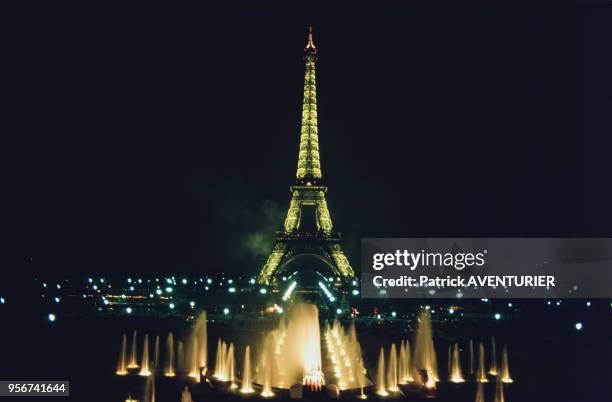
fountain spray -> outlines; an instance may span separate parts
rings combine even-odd
[[[384,397],[389,395],[386,388],[385,383],[385,367],[384,348],[381,347],[379,355],[377,371],[377,379],[376,383],[377,387],[377,394]]]
[[[457,343],[455,343],[453,353],[452,365],[450,378],[451,382],[457,383],[461,383],[465,382],[462,373],[460,363],[459,348]]]
[[[494,376],[498,375],[497,357],[496,352],[496,347],[495,338],[491,336],[491,361],[489,373],[490,375]]]
[[[137,361],[137,333],[136,329],[133,333],[131,347],[128,368],[137,368],[139,367]]]
[[[477,374],[476,379],[477,377],[477,381],[483,383],[488,382],[488,380],[486,376],[485,367],[485,355],[484,346],[482,342],[480,342],[479,347],[479,362]]]
[[[128,374],[126,364],[127,342],[127,338],[126,334],[123,334],[122,339],[117,368],[116,374],[119,375],[124,375]]]
[[[502,364],[501,379],[503,383],[511,383],[514,381],[513,380],[510,375],[509,365],[508,360],[508,355],[507,348],[505,345],[502,354]]]
[[[172,332],[169,332],[166,343],[166,357],[164,375],[168,377],[175,377],[174,360],[174,341]]]
[[[392,343],[389,354],[389,364],[387,376],[387,386],[389,391],[394,392],[399,392],[398,383],[398,373],[397,366],[398,368],[397,359],[397,351],[396,347],[394,343]]]
[[[148,334],[145,334],[143,342],[142,360],[141,369],[139,373],[140,376],[150,376],[151,372],[149,368],[149,344],[148,340],[149,340]]]
[[[250,346],[247,345],[245,349],[245,354],[243,368],[242,386],[240,392],[244,394],[249,394],[254,392],[252,384],[251,362],[250,351]]]

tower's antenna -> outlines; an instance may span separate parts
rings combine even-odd
[[[313,38],[313,28],[314,27],[310,26],[308,28],[308,40],[306,48],[306,50],[311,49],[312,49],[316,50],[316,46],[314,45]]]

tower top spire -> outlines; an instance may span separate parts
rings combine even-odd
[[[310,50],[308,49],[312,49],[315,51],[317,50],[313,40],[313,28],[314,27],[310,26],[308,28],[308,37],[307,44],[305,50],[306,51]]]

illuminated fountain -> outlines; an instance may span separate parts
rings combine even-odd
[[[155,393],[155,376],[148,376],[145,386],[143,402],[155,402],[156,398]]]
[[[495,387],[495,391],[494,402],[504,402],[505,398],[504,399],[504,394],[503,383],[499,377],[497,377]]]
[[[154,354],[153,368],[158,369],[160,368],[160,337],[158,334],[155,339]]]
[[[376,393],[380,396],[389,396],[385,383],[385,367],[384,348],[381,347],[379,355],[377,370],[376,381],[377,390]]]
[[[183,343],[180,339],[177,342],[177,366],[178,370],[183,371],[187,371],[187,366],[185,357],[185,353]]]
[[[206,311],[203,311],[198,317],[195,322],[193,330],[193,334],[197,341],[199,349],[198,350],[198,366],[205,374],[205,370],[207,370],[207,360],[208,356],[207,347],[208,343],[207,334],[207,318]]]
[[[267,394],[274,388],[288,389],[294,385],[301,384],[313,391],[318,391],[326,384],[322,369],[320,331],[317,306],[310,304],[296,304],[288,312],[287,319],[281,318],[278,327],[268,333],[264,340],[262,349],[259,355],[259,361],[257,373],[257,382],[264,385],[264,389]],[[270,378],[266,382],[266,377]]]
[[[123,334],[122,339],[117,368],[116,373],[118,375],[124,375],[128,374],[127,367],[127,361],[126,363],[127,355],[127,338],[126,334]]]
[[[243,366],[242,379],[242,386],[240,392],[244,394],[249,394],[254,392],[252,384],[251,360],[250,353],[250,346],[246,345],[245,354]]]
[[[235,357],[234,344],[231,342],[227,350],[227,360],[225,365],[226,369],[225,376],[227,380],[230,384],[230,389],[235,389],[238,387],[235,383]]]
[[[473,342],[470,338],[469,345],[469,351],[470,375],[472,375],[472,377],[475,373],[475,368],[474,353]]]
[[[491,355],[490,353],[491,359],[489,373],[490,375],[494,376],[498,375],[497,357],[496,352],[496,345],[495,338],[491,336]]]
[[[137,331],[134,331],[133,333],[131,346],[128,368],[137,368],[139,367],[137,361]]]
[[[263,384],[263,388],[261,394],[262,397],[268,398],[274,396],[272,389],[272,372],[276,362],[274,338],[273,334],[269,334],[264,340],[264,344],[263,351],[261,359],[261,364],[262,378],[258,381]],[[266,352],[269,351],[272,350],[272,355]]]
[[[413,357],[413,374],[414,378],[418,378],[425,387],[431,389],[435,388],[435,382],[439,381],[437,366],[437,361],[435,349],[433,341],[430,315],[427,310],[423,310],[420,315],[418,327],[416,333]]]
[[[408,340],[406,340],[401,342],[400,348],[399,363],[399,384],[407,384],[413,381],[410,357],[410,345]]]
[[[166,355],[164,375],[168,377],[175,377],[174,359],[174,341],[172,332],[169,332],[166,343]]]
[[[200,376],[199,359],[198,352],[199,354],[198,343],[197,339],[193,334],[189,340],[187,352],[188,376],[194,379],[198,382],[200,381]]]
[[[226,361],[227,357],[227,346],[225,342],[220,339],[219,338],[217,346],[216,359],[214,377],[221,381],[227,381]]]
[[[366,373],[361,352],[361,348],[357,340],[356,332],[354,323],[351,323],[347,332],[338,320],[334,320],[333,324],[331,328],[327,322],[324,331],[324,336],[327,352],[327,357],[333,366],[334,375],[337,381],[336,384],[340,390],[354,389],[356,388],[363,389],[367,384]]]
[[[287,329],[288,344],[295,342],[297,347],[296,350],[299,351],[303,369],[302,384],[306,386],[311,390],[320,390],[325,383],[322,368],[320,336],[320,330],[318,316],[318,310],[316,306],[311,304],[301,304],[296,306],[292,312],[294,315],[290,321],[290,325]]]
[[[451,370],[450,381],[454,383],[462,383],[465,381],[462,375],[461,367],[460,365],[459,348],[457,343],[455,343],[453,351]]]
[[[485,363],[485,355],[484,346],[482,342],[480,342],[479,347],[479,360],[477,373],[476,378],[477,381],[483,383],[488,382],[488,380],[486,376]]]
[[[141,365],[141,369],[139,373],[140,376],[150,376],[151,372],[149,368],[149,349],[148,334],[145,334],[143,342],[142,361]]]
[[[504,383],[511,383],[514,381],[513,380],[510,375],[509,365],[508,360],[508,355],[507,348],[505,345],[502,354],[502,362],[501,377],[501,381]]]
[[[398,383],[398,370],[397,355],[397,351],[396,347],[394,343],[392,343],[390,348],[389,357],[389,365],[387,375],[387,389],[392,392],[399,392]]]
[[[477,390],[475,400],[475,402],[485,402],[484,390],[484,386],[482,382],[478,382],[477,385]]]

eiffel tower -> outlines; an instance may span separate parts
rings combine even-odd
[[[276,285],[281,274],[294,268],[309,270],[325,268],[336,277],[346,282],[355,278],[354,272],[342,249],[340,234],[334,231],[325,196],[327,190],[322,175],[319,152],[315,70],[318,51],[313,41],[312,28],[310,26],[305,51],[305,78],[298,163],[295,183],[290,189],[292,196],[282,232],[278,231],[275,245],[260,273],[258,280],[259,284]]]

